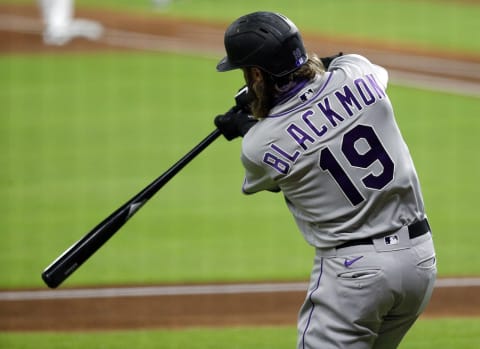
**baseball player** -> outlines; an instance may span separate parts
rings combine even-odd
[[[319,59],[314,55],[307,55],[301,36],[296,26],[284,15],[268,12],[255,12],[235,20],[225,32],[226,55],[217,66],[219,72],[242,69],[249,92],[250,102],[244,111],[232,110],[215,118],[215,124],[228,140],[243,136],[241,159],[246,172],[243,187],[245,195],[261,191],[282,192],[287,205],[305,239],[316,251],[308,292],[298,318],[298,348],[334,348],[377,349],[396,348],[429,301],[436,276],[436,258],[419,182],[410,154],[395,120],[392,106],[386,91],[388,75],[385,69],[356,54],[340,54]]]
[[[74,18],[74,0],[37,0],[40,8],[44,24],[43,38],[44,44],[51,45],[61,46],[66,44],[76,37],[82,37],[91,40],[98,40],[102,35],[104,30],[101,24],[92,20],[78,18]]]

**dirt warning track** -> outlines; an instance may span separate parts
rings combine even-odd
[[[123,287],[83,288],[79,289],[0,291],[0,331],[71,331],[158,328],[177,328],[207,326],[231,326],[240,325],[257,326],[288,325],[295,326],[297,313],[303,301],[308,283],[286,283],[217,284],[213,285],[174,285]],[[423,317],[459,316],[463,317],[480,316],[480,278],[438,279],[432,299]]]

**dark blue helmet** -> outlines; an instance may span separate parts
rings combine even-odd
[[[217,65],[217,71],[222,72],[245,67],[257,67],[274,76],[279,77],[286,75],[294,71],[304,64],[308,59],[301,36],[295,24],[286,17],[278,13],[266,12],[255,12],[241,17],[234,21],[226,30],[224,39],[224,43],[227,54]]]

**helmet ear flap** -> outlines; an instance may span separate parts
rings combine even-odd
[[[282,15],[270,12],[255,12],[241,17],[232,23],[227,29],[225,33],[224,42],[227,55],[217,64],[217,70],[221,72],[251,66],[257,67],[272,75],[277,77],[289,74],[304,64],[308,59],[301,36],[296,26],[289,19]]]

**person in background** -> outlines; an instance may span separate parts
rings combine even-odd
[[[74,0],[38,0],[38,2],[44,26],[43,35],[44,44],[61,46],[66,44],[75,38],[79,37],[91,40],[98,40],[102,35],[104,30],[102,25],[96,21],[78,18],[74,18]]]

